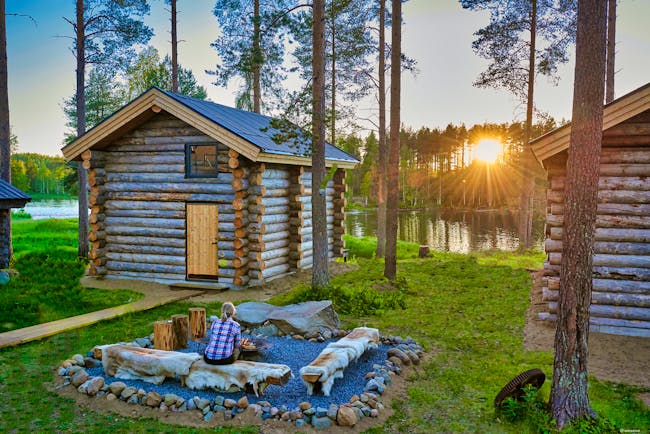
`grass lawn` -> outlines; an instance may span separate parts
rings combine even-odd
[[[56,220],[22,220],[13,222],[14,269],[19,273],[12,278],[9,283],[0,290],[0,332],[6,331],[86,313],[134,301],[142,297],[141,293],[126,290],[110,291],[84,288],[77,283],[85,270],[85,263],[77,258],[77,219]]]
[[[382,278],[383,264],[375,259],[357,258],[359,270],[333,278],[331,289],[323,293],[332,297],[346,327],[361,325],[379,327],[382,333],[413,337],[425,346],[430,356],[420,365],[419,372],[410,374],[407,400],[392,402],[396,413],[385,425],[371,429],[373,433],[396,432],[454,432],[517,433],[550,432],[550,423],[540,410],[528,411],[529,417],[518,417],[526,408],[513,408],[510,413],[495,417],[492,401],[504,383],[523,370],[538,367],[551,374],[552,354],[545,352],[526,352],[522,345],[522,334],[531,281],[525,269],[540,266],[540,254],[511,255],[491,253],[478,255],[458,255],[437,253],[426,259],[404,259],[399,263],[397,285],[391,286]],[[168,432],[172,433],[215,432],[215,429],[181,428],[148,419],[129,419],[115,415],[107,415],[77,407],[73,401],[46,391],[43,384],[53,380],[56,363],[78,352],[84,353],[97,344],[128,340],[150,334],[153,321],[165,319],[198,304],[178,302],[147,311],[118,318],[14,348],[0,349],[0,432]],[[581,432],[607,432],[602,427],[636,429],[646,433],[650,428],[650,412],[631,396],[638,390],[626,386],[599,382],[592,379],[589,384],[592,404],[601,417],[609,422],[598,427],[580,426]],[[313,294],[305,287],[298,287],[274,300],[277,304],[310,298]],[[259,432],[257,427],[225,427],[217,432]],[[544,400],[548,399],[549,381],[540,392]],[[219,304],[205,305],[209,312],[218,312]],[[66,266],[72,267],[76,259],[72,256]],[[351,248],[351,254],[358,257],[357,250]],[[537,402],[532,402],[528,407],[537,408]]]

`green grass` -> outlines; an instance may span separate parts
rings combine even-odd
[[[488,251],[474,252],[471,256],[476,257],[479,264],[486,266],[506,266],[518,269],[525,269],[530,270],[541,269],[546,258],[546,254],[542,251],[534,250],[523,252],[508,252],[497,250],[486,250]]]
[[[4,286],[0,292],[0,332],[6,331],[86,313],[134,301],[142,297],[141,293],[125,290],[102,290],[86,288],[79,285],[79,280],[85,270],[85,262],[77,258],[77,223],[75,219],[57,220],[18,221],[13,224],[14,261],[12,268],[15,273],[8,284]]]
[[[383,262],[358,256],[359,270],[332,278],[334,303],[345,308],[359,307],[352,294],[385,303],[393,294],[399,294],[404,306],[380,307],[340,315],[346,328],[362,325],[378,327],[383,334],[411,336],[423,344],[430,355],[408,375],[407,399],[396,398],[393,403],[394,414],[385,424],[368,429],[372,433],[397,432],[456,432],[519,433],[552,432],[552,426],[543,407],[550,391],[549,380],[530,404],[512,408],[512,417],[495,414],[492,403],[495,396],[507,381],[524,370],[539,367],[550,376],[553,358],[551,352],[525,352],[522,343],[525,311],[528,307],[531,279],[525,268],[537,267],[541,262],[539,253],[504,254],[492,252],[464,255],[434,252],[431,258],[402,260],[399,264],[397,284],[391,284],[383,278]],[[56,364],[76,353],[84,353],[97,344],[129,340],[150,334],[153,323],[197,305],[179,302],[136,314],[132,314],[14,348],[0,350],[0,432],[180,432],[214,432],[215,428],[184,428],[144,418],[139,419],[101,413],[77,406],[74,402],[49,391],[46,383],[52,381]],[[650,414],[634,396],[641,389],[589,379],[591,403],[601,418],[598,426],[582,423],[569,432],[606,432],[607,427],[650,431]],[[37,245],[52,246],[51,232],[61,233],[61,252],[74,246],[74,221],[50,223],[50,230],[36,222],[23,222],[44,235],[42,240],[35,236]],[[306,287],[297,287],[272,300],[279,305],[309,295]],[[259,427],[217,427],[218,432],[259,433]],[[219,302],[205,305],[209,315],[219,313]],[[62,259],[66,267],[75,268],[75,259],[73,254]],[[51,271],[48,265],[41,273]]]
[[[89,433],[254,433],[260,431],[255,427],[220,427],[204,428],[182,427],[162,423],[150,418],[130,418],[115,414],[96,412],[77,405],[73,400],[59,396],[47,385],[54,379],[56,365],[76,353],[85,353],[98,343],[118,342],[148,335],[152,330],[152,323],[157,320],[169,319],[172,314],[187,312],[188,308],[202,305],[195,303],[175,303],[152,310],[123,316],[119,318],[62,334],[37,342],[29,343],[13,348],[0,349],[0,432],[20,432],[49,433],[54,432]],[[219,313],[219,304],[204,305],[210,315]],[[173,416],[167,420],[173,423]]]
[[[376,238],[367,236],[365,237],[356,238],[346,234],[344,235],[345,245],[349,252],[349,258],[364,258],[371,259],[375,257],[377,242]],[[419,253],[419,245],[415,243],[397,240],[397,259],[410,259],[417,258]]]
[[[392,288],[404,295],[406,307],[375,311],[375,315],[341,315],[346,327],[365,325],[378,327],[382,333],[413,337],[425,346],[431,357],[409,376],[408,401],[396,401],[393,406],[397,413],[381,428],[374,429],[370,432],[504,432],[521,433],[552,432],[550,419],[545,411],[530,412],[511,421],[494,414],[493,398],[511,378],[528,369],[541,368],[550,378],[553,360],[551,352],[526,352],[522,344],[525,312],[529,305],[531,277],[525,269],[539,267],[543,259],[539,252],[513,254],[488,252],[466,255],[434,252],[431,258],[400,261],[398,268],[398,287]],[[650,429],[650,412],[632,395],[640,389],[599,382],[592,378],[590,382],[590,397],[603,422],[596,427],[581,425],[572,431],[608,432],[607,427],[640,429],[642,433]],[[332,278],[332,285],[353,292],[359,287],[368,292],[386,289],[387,281],[382,277],[383,262],[375,260],[359,260],[359,270]],[[304,298],[304,288],[299,288],[271,300],[282,305],[297,294]],[[547,401],[550,389],[549,380],[539,393],[540,399]],[[335,305],[348,301],[333,299]]]
[[[28,213],[23,209],[19,209],[18,211],[12,211],[11,216],[13,221],[14,220],[24,220],[31,219],[32,215]]]

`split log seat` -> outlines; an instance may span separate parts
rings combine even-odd
[[[150,349],[120,344],[95,347],[101,356],[104,370],[107,375],[122,379],[134,379],[160,385],[166,378],[179,378],[182,385],[195,389],[215,388],[222,391],[227,391],[233,388],[251,390],[258,396],[263,393],[269,384],[284,386],[292,376],[291,369],[285,365],[238,360],[229,365],[210,365],[204,362],[201,354]]]
[[[356,360],[367,350],[371,348],[376,348],[379,337],[379,331],[374,328],[360,327],[355,329],[345,337],[336,342],[331,343],[308,365],[300,369],[300,375],[307,388],[308,394],[312,396],[314,392],[319,386],[325,396],[329,396],[335,379],[339,378],[343,378],[343,372],[348,365]]]
[[[185,353],[173,351],[157,350],[125,345],[118,344],[102,346],[102,364],[107,375],[122,379],[129,379],[140,380],[155,384],[160,384],[167,378],[174,378],[189,375],[191,365],[203,357],[197,353]]]
[[[222,391],[234,391],[233,387],[241,390],[252,391],[257,396],[263,395],[266,388],[269,384],[284,386],[292,376],[291,369],[287,365],[238,360],[231,364],[225,365],[209,365],[202,359],[192,364],[189,374],[181,378],[183,385],[194,390],[212,388]]]

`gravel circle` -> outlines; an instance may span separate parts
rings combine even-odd
[[[160,386],[138,380],[124,380],[110,377],[105,374],[102,366],[87,369],[89,376],[102,376],[108,384],[118,381],[145,391],[154,391],[162,395],[172,393],[189,400],[196,396],[212,400],[217,396],[237,400],[246,394],[250,403],[261,401],[268,401],[275,407],[285,406],[289,409],[297,407],[300,402],[307,401],[315,407],[327,407],[331,404],[347,403],[353,395],[362,393],[367,380],[365,378],[366,373],[373,371],[373,364],[382,365],[387,357],[387,352],[392,346],[380,344],[377,349],[368,349],[356,362],[352,362],[345,370],[343,378],[335,380],[329,398],[320,394],[309,396],[306,388],[299,374],[299,369],[313,361],[328,344],[339,339],[333,339],[320,343],[286,337],[265,337],[265,347],[254,361],[288,365],[294,375],[285,386],[268,385],[264,396],[257,397],[253,394],[247,394],[243,392],[229,393],[212,390],[193,390],[181,386],[178,380],[166,379]],[[181,352],[202,352],[205,346],[189,340],[188,347]]]

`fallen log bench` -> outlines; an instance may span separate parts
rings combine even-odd
[[[269,384],[281,386],[286,385],[292,376],[290,367],[283,364],[276,364],[239,360],[227,365],[210,365],[202,359],[192,364],[188,375],[181,377],[182,385],[194,390],[198,390],[211,388],[221,391],[235,391],[244,390],[250,394],[251,390],[257,396],[263,395],[266,388]]]
[[[345,337],[335,342],[330,343],[310,364],[300,369],[300,374],[303,381],[306,386],[309,395],[313,395],[319,388],[325,396],[329,396],[335,379],[344,377],[343,371],[347,368],[349,364],[355,361],[367,350],[371,348],[376,348],[379,337],[379,332],[376,328],[357,327]]]
[[[160,384],[167,378],[174,378],[189,375],[191,365],[203,358],[197,353],[186,353],[171,351],[150,349],[120,344],[102,346],[101,351],[102,364],[106,375],[122,379],[129,379],[140,380],[155,384]]]
[[[102,364],[107,375],[121,379],[140,380],[155,384],[161,384],[166,378],[179,379],[182,385],[194,389],[214,388],[223,391],[233,391],[233,386],[240,390],[250,390],[258,396],[263,393],[269,384],[284,386],[292,376],[291,369],[285,365],[238,360],[229,365],[212,365],[205,363],[201,355],[197,353],[185,353],[176,351],[156,350],[121,344],[96,346],[93,352],[101,356]]]

